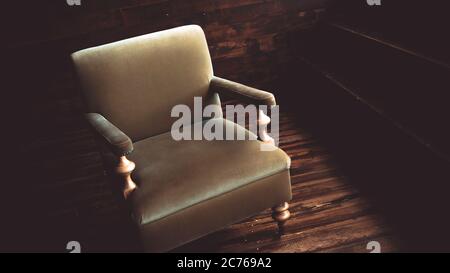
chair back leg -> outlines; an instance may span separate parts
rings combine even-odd
[[[289,205],[287,202],[285,202],[281,204],[272,208],[272,218],[277,222],[279,231],[279,234],[283,234],[286,221],[290,218]]]

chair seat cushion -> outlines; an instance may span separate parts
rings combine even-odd
[[[260,151],[261,142],[254,140],[215,140],[211,141],[203,140],[187,140],[175,141],[169,132],[149,138],[134,143],[134,152],[128,157],[137,164],[132,176],[138,187],[131,196],[131,200],[134,216],[143,230],[151,230],[160,234],[143,234],[154,242],[164,236],[178,236],[182,229],[192,229],[193,234],[184,235],[165,246],[162,240],[158,248],[148,247],[154,250],[166,250],[183,243],[188,239],[182,237],[196,237],[201,236],[204,228],[198,226],[198,222],[212,221],[217,223],[210,227],[217,229],[224,224],[228,224],[246,217],[284,201],[289,200],[291,195],[289,176],[290,159],[282,150],[277,148],[273,151]],[[222,119],[224,127],[224,133],[227,128],[234,128],[235,132],[244,130],[247,135],[252,134],[244,128],[232,122]],[[195,213],[189,209],[196,210],[195,217],[182,217],[183,213]],[[149,225],[157,225],[166,222],[165,228],[149,228]],[[208,202],[212,204],[215,199],[219,200],[218,206],[208,206]],[[215,209],[213,216],[204,210]],[[245,210],[238,208],[246,204]],[[263,181],[259,190],[258,182]],[[202,220],[202,215],[208,217]],[[161,234],[169,231],[171,234]],[[168,219],[171,224],[167,225]]]

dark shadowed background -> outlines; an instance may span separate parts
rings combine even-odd
[[[120,234],[132,234],[127,215],[127,209],[119,194],[106,179],[102,162],[92,135],[81,118],[83,107],[72,71],[69,54],[77,50],[126,38],[188,24],[198,24],[205,30],[216,75],[274,92],[282,106],[295,113],[305,127],[314,132],[334,151],[356,185],[375,201],[378,208],[402,234],[407,250],[450,250],[448,209],[450,147],[449,138],[449,23],[445,1],[427,1],[383,0],[380,7],[368,6],[364,0],[329,1],[294,0],[81,0],[81,6],[68,6],[65,0],[46,1],[24,1],[6,4],[2,9],[6,20],[6,84],[4,88],[5,118],[5,173],[3,233],[5,249],[63,251],[68,238],[82,238],[88,242],[86,251],[124,251],[137,249],[134,238]]]

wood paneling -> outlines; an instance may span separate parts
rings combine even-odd
[[[25,11],[25,5],[19,17],[12,19],[18,22],[16,30],[9,41],[9,46],[15,51],[23,52],[29,50],[38,51],[54,61],[67,58],[70,53],[79,49],[138,35],[187,24],[199,24],[205,30],[217,74],[236,80],[242,80],[262,85],[261,78],[267,86],[275,75],[273,69],[289,60],[285,37],[286,33],[309,27],[318,19],[327,1],[308,1],[274,0],[270,1],[254,0],[239,1],[231,0],[203,1],[205,0],[187,1],[174,0],[166,1],[90,1],[84,0],[81,6],[67,6],[64,1],[34,4]],[[69,70],[67,69],[56,69],[62,73]],[[260,66],[265,68],[260,70],[254,69]],[[47,63],[48,67],[53,63]],[[34,8],[33,12],[28,11]]]
[[[446,35],[450,21],[447,12],[449,5],[448,1],[442,0],[436,0],[426,4],[422,1],[411,1],[407,0],[387,1],[378,7],[374,7],[366,5],[365,1],[355,0],[348,0],[344,2],[336,2],[333,12],[333,21],[341,23],[346,25],[353,29],[373,35],[391,43],[404,47],[443,62],[450,65],[450,55],[448,49],[450,46],[450,42]]]

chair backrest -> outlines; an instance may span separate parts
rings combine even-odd
[[[178,104],[184,104],[193,107],[193,96],[207,96],[210,82],[213,75],[212,65],[207,44],[203,30],[199,26],[189,25],[136,37],[112,43],[86,49],[73,53],[72,57],[89,112],[96,112],[101,114],[124,132],[134,141],[169,131],[174,119],[170,117],[172,107]]]

